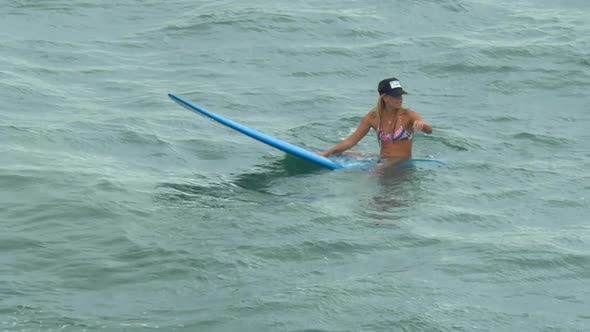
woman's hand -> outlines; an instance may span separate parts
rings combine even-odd
[[[414,121],[413,126],[414,130],[419,130],[424,132],[428,134],[431,134],[432,132],[432,128],[423,120],[419,119]]]
[[[330,154],[326,152],[328,151],[320,151],[315,153],[323,157],[326,157]]]
[[[421,130],[423,129],[426,122],[422,120],[415,120],[413,124],[413,128],[416,130]]]

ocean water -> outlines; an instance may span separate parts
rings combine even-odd
[[[0,331],[590,331],[590,95],[590,3],[586,0],[470,0],[186,1],[0,0]],[[433,125],[433,135],[415,135],[414,157],[444,160],[448,166],[434,169],[409,169],[381,174],[356,170],[332,171],[318,169],[185,110],[166,97],[172,92],[202,107],[289,142],[314,151],[325,150],[349,135],[375,102],[377,81],[394,75],[410,93],[403,101]],[[373,132],[354,149],[370,153],[378,152]]]

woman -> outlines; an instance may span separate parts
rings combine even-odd
[[[428,134],[432,134],[432,127],[426,122],[421,117],[418,113],[409,109],[402,107],[403,99],[402,95],[407,94],[403,89],[398,79],[394,78],[389,78],[381,81],[378,85],[379,96],[376,107],[374,108],[363,118],[361,123],[353,134],[335,146],[328,150],[318,153],[323,156],[328,156],[334,154],[339,154],[355,146],[369,131],[372,127],[377,133],[377,137],[380,147],[380,163],[379,168],[387,168],[408,159],[412,158],[412,147],[414,131],[419,130]]]

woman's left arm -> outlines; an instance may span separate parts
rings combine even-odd
[[[425,121],[422,118],[417,112],[413,111],[409,111],[408,114],[411,120],[411,124],[414,129],[415,130],[419,130],[427,134],[432,134],[432,127]]]

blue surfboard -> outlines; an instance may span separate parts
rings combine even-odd
[[[365,169],[372,162],[351,162],[346,162],[342,164],[338,163],[302,148],[267,135],[225,118],[195,105],[173,94],[167,94],[171,99],[180,105],[193,112],[203,115],[250,137],[287,153],[306,160],[329,169],[335,170],[344,168],[359,169]],[[438,165],[443,165],[445,164],[437,160],[423,159],[412,159],[397,166],[396,168],[402,168],[414,166],[419,164]],[[366,166],[358,166],[362,164]]]
[[[327,158],[321,156],[294,145],[272,137],[220,116],[197,106],[179,97],[172,94],[167,94],[171,99],[180,105],[192,111],[210,118],[224,125],[248,136],[285,152],[304,159],[330,169],[340,169],[344,167],[331,161]]]

